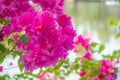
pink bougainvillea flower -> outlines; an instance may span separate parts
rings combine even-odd
[[[3,66],[0,66],[0,72],[3,72]]]
[[[87,52],[90,46],[90,37],[84,37],[81,35],[79,35],[75,41],[74,44],[74,51],[77,52],[79,51],[79,46],[82,46]]]
[[[118,64],[119,63],[119,59],[115,59],[112,63],[112,66],[115,67],[117,63]]]
[[[89,60],[90,61],[91,61],[93,57],[92,58],[92,53],[89,51],[88,51],[81,57],[84,58],[85,58]]]
[[[84,77],[87,73],[87,71],[80,71],[79,74],[80,77]]]
[[[43,74],[45,73],[41,73],[38,79],[39,80],[58,80],[58,79],[54,74],[47,72],[48,73]]]
[[[64,0],[33,0],[33,2],[39,4],[43,10],[51,11],[58,14],[62,14],[63,12],[63,8]]]
[[[84,37],[80,35],[79,37],[78,35],[78,42],[76,42],[80,44],[87,50],[88,50],[90,46],[89,40],[91,39],[89,38],[84,38]]]
[[[91,80],[102,80],[97,76],[96,76]]]
[[[29,54],[24,54],[23,57],[23,63],[25,66],[26,71],[33,71],[35,69],[45,67],[52,65],[56,65],[58,61],[62,59],[66,59],[68,54],[68,51],[72,49],[73,49],[74,38],[76,34],[75,30],[74,30],[72,25],[71,20],[68,15],[62,14],[58,16],[54,17],[54,14],[50,12],[44,12],[44,11],[42,12],[35,15],[37,16],[33,16],[33,18],[28,15],[22,15],[27,18],[25,19],[28,20],[28,23],[23,20],[21,20],[25,18],[20,18],[20,22],[24,28],[26,36],[30,38],[30,39],[26,44],[24,47],[24,51],[28,51],[31,53]],[[57,18],[61,17],[61,18],[63,17],[67,19],[59,21],[55,18],[57,17]],[[31,15],[34,15],[34,13],[32,14],[31,12]],[[63,23],[65,24],[60,24],[58,23]],[[34,21],[30,20],[33,19]],[[66,22],[66,23],[63,22],[67,21]]]
[[[102,60],[101,63],[101,71],[107,73],[107,72],[111,72],[112,74],[111,70],[112,71],[111,69],[113,68],[112,63],[111,64],[110,60],[106,59],[107,60]]]
[[[4,34],[4,37],[8,37],[10,33],[10,29],[9,26],[4,26],[2,29],[2,34]]]
[[[0,15],[5,18],[9,18],[18,16],[25,13],[34,9],[29,3],[29,0],[0,0]]]
[[[107,75],[106,78],[106,80],[114,80],[112,76],[113,75]]]
[[[44,73],[41,73],[38,79],[39,80],[47,80]]]

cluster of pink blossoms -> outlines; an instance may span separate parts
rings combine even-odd
[[[99,72],[99,75],[98,75],[94,77],[89,79],[96,80],[100,80],[104,78],[107,80],[115,80],[116,78],[116,74],[115,65],[120,62],[118,61],[120,60],[116,59],[112,62],[108,59],[104,59],[100,61],[102,62],[101,63],[100,66],[102,66],[98,69],[95,70]],[[84,38],[84,37],[80,35],[80,37],[79,35],[75,43],[75,52],[78,51],[78,48],[77,48],[80,44],[84,49],[85,47],[86,53],[81,57],[86,59],[90,62],[91,62],[93,58],[92,54],[89,50],[90,46],[90,41],[89,43],[90,39],[91,38]],[[79,73],[80,77],[84,77],[86,75],[88,74],[86,73],[90,72],[88,70],[84,71],[83,72],[81,68]],[[80,64],[80,66],[83,64],[81,60],[79,64]]]
[[[79,35],[76,40],[74,46],[74,51],[76,52],[80,51],[78,50],[78,46],[82,46],[85,50],[86,51],[84,55],[83,54],[82,58],[89,60],[87,61],[91,61],[93,59],[93,55],[92,54],[89,50],[90,46],[90,38],[88,37],[84,37],[81,35]],[[87,71],[82,71],[82,69],[80,69],[79,75],[81,76],[79,77],[84,77],[87,73]],[[82,59],[81,61],[80,59],[79,65],[81,66],[83,63]]]
[[[105,60],[101,60],[101,68],[97,70],[101,73],[97,76],[93,78],[95,79],[93,80],[100,80],[104,78],[107,80],[115,80],[117,75],[116,73],[115,66],[119,61],[120,60],[116,59],[112,62],[108,59],[103,59]]]
[[[29,0],[14,0],[14,2],[12,1],[1,0],[0,3],[1,5],[1,2],[3,6],[0,6],[1,9],[2,7],[2,11],[0,13],[3,17],[9,19],[10,17],[10,24],[3,27],[2,32],[5,36],[6,37],[10,35],[10,33],[23,31],[25,32],[24,36],[30,39],[24,44],[22,42],[19,34],[13,36],[14,42],[18,50],[22,50],[24,51],[23,55],[23,59],[22,64],[26,65],[25,66],[25,71],[31,71],[31,72],[35,69],[49,66],[54,65],[52,66],[56,65],[59,60],[62,60],[67,58],[68,52],[69,50],[73,49],[74,38],[76,34],[75,30],[73,28],[72,21],[71,23],[71,18],[64,13],[63,10],[63,6],[64,0],[33,0],[33,2],[38,4],[41,6],[41,10],[39,11],[35,10],[30,4],[29,6]],[[6,10],[5,8],[9,9],[11,12],[8,14],[4,14],[4,9]],[[13,17],[12,15],[13,11],[15,16]],[[8,5],[5,5],[7,4],[2,2],[7,2]],[[14,6],[12,6],[16,3],[19,3]],[[23,6],[24,4],[24,7],[20,7]],[[12,8],[10,7],[11,5],[12,7]],[[19,6],[17,7],[15,6]],[[24,8],[25,6],[25,10]],[[6,7],[3,7],[4,6]],[[18,15],[19,14],[21,15]]]
[[[90,62],[92,59],[92,54],[89,49],[90,47],[90,38],[88,37],[84,37],[81,35],[79,35],[76,40],[74,44],[74,51],[76,52],[80,51],[78,50],[78,46],[81,46],[85,49],[86,53],[81,57],[84,58],[85,58],[89,60]]]
[[[116,73],[115,66],[118,62],[117,58],[115,61],[111,62],[110,60],[107,59],[101,60],[101,67],[95,70],[100,73],[96,76],[94,77],[90,77],[89,75],[89,79],[94,80],[99,80],[103,79],[108,80],[115,80],[117,75]],[[82,71],[82,68],[79,73],[80,77],[82,77],[86,76],[89,72],[88,70],[84,71]]]

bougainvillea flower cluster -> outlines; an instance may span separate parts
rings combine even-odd
[[[116,73],[117,69],[116,71],[115,66],[117,63],[118,65],[119,59],[115,59],[114,61],[110,61],[109,59],[103,59],[102,61],[101,59],[99,66],[100,64],[100,68],[92,69],[95,71],[99,72],[99,74],[97,76],[93,77],[89,76],[88,78],[94,80],[100,80],[104,78],[106,80],[115,80],[116,78]],[[82,46],[85,50],[86,51],[85,54],[82,55],[82,59],[84,59],[88,60],[88,63],[91,63],[93,59],[93,56],[89,49],[90,47],[90,41],[89,43],[90,39],[90,38],[83,37],[82,35],[79,35],[76,40],[74,45],[75,47],[74,51],[75,50],[76,53],[78,50],[78,46]],[[89,69],[85,70],[83,70],[83,68],[81,66],[84,65],[83,60],[79,60],[81,61],[78,63],[80,66],[80,70],[79,73],[78,73],[81,78],[89,74],[90,70]]]
[[[101,68],[97,70],[101,73],[99,75],[95,77],[95,80],[100,80],[100,79],[105,78],[107,80],[115,80],[116,78],[116,74],[115,65],[118,63],[116,63],[113,65],[111,61],[108,59],[105,59],[101,60]],[[97,77],[98,79],[96,79]]]
[[[90,43],[90,38],[88,37],[84,37],[81,35],[79,35],[75,41],[74,47],[74,51],[77,52],[78,52],[78,46],[82,46],[85,50],[85,54],[82,55],[83,60],[84,59],[88,59],[86,60],[91,61],[93,58],[93,56],[90,50],[89,51]],[[88,72],[87,70],[85,71],[81,70],[83,69],[81,67],[79,73],[80,77],[84,77]],[[79,65],[82,66],[83,65],[83,61],[81,60],[80,59]]]
[[[74,51],[77,52],[78,52],[78,47],[81,46],[85,49],[85,54],[81,57],[86,59],[90,61],[91,61],[93,57],[91,51],[89,50],[90,46],[90,38],[88,37],[84,37],[81,35],[79,35],[75,41],[74,46]]]
[[[77,46],[78,45],[80,45],[85,48],[86,52],[89,48],[90,46],[90,38],[88,37],[84,37],[81,35],[79,35],[76,40],[75,43],[75,51],[78,51]]]
[[[117,73],[116,75],[117,70],[115,68],[116,63],[117,64],[116,62],[113,66],[113,63],[108,59],[105,59],[101,60],[101,62],[100,66],[102,67],[99,68],[92,69],[95,70],[97,72],[99,72],[99,74],[94,77],[89,76],[88,78],[92,79],[93,80],[99,80],[103,79],[108,80],[115,80],[116,78]],[[79,74],[80,77],[83,77],[87,75],[91,75],[89,73],[90,70],[88,69],[84,71],[83,71],[81,67]]]
[[[20,5],[21,6],[25,5],[23,6],[25,7],[21,8],[13,6],[16,2],[16,0],[13,2],[8,1],[7,3],[9,3],[7,6],[5,2],[4,4],[4,0],[1,1],[1,2],[3,6],[7,7],[11,12],[12,13],[2,15],[10,18],[10,24],[3,27],[3,29],[2,33],[5,34],[5,37],[10,36],[8,35],[14,32],[19,32],[24,31],[24,33],[23,37],[29,38],[28,39],[28,41],[24,43],[21,40],[21,36],[18,34],[17,34],[12,37],[15,41],[16,42],[14,42],[18,50],[23,50],[23,60],[21,63],[25,65],[25,71],[31,71],[31,72],[35,69],[36,69],[49,66],[56,65],[59,60],[62,60],[67,58],[68,52],[69,50],[73,49],[74,38],[76,34],[75,30],[73,28],[72,21],[71,23],[71,18],[63,12],[63,6],[64,0],[33,0],[33,2],[39,4],[41,8],[41,9],[37,11],[33,7],[29,6],[29,0],[18,0],[16,6]],[[24,12],[21,14],[13,17],[12,15],[8,15],[13,13],[12,9],[13,10],[18,13],[14,13],[14,14],[18,14],[22,12]],[[4,12],[4,9],[5,8],[1,7]],[[9,9],[10,6],[12,6],[13,7]],[[24,11],[22,11],[26,9],[28,10]],[[2,10],[0,13],[2,13],[3,14]],[[17,10],[19,9],[19,13]],[[15,9],[13,8],[15,7]]]
[[[26,34],[26,36],[30,38],[31,39],[27,42],[25,48],[24,46],[25,51],[29,51],[32,53],[28,54],[24,54],[23,56],[23,60],[26,61],[22,63],[25,64],[26,67],[28,63],[30,64],[30,63],[32,64],[27,67],[30,67],[26,69],[32,68],[33,64],[35,69],[36,68],[40,67],[40,68],[44,66],[44,67],[52,65],[55,65],[58,61],[60,59],[66,59],[67,55],[68,55],[68,51],[72,49],[73,47],[73,40],[75,35],[75,31],[73,30],[72,25],[70,21],[70,19],[67,15],[63,14],[56,17],[54,17],[54,15],[48,12],[41,12],[43,13],[39,14],[37,18],[35,18],[36,20],[30,24],[28,25],[30,26],[26,25],[24,27]],[[59,24],[59,23],[63,23],[62,22],[66,22],[66,25],[64,26]],[[65,18],[61,20],[58,19]],[[57,21],[61,21],[59,22]],[[27,58],[28,56],[28,60]],[[29,69],[31,70],[33,69]],[[67,23],[68,22],[70,23]],[[33,63],[34,62],[36,63]]]

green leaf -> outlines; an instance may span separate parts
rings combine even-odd
[[[24,36],[26,35],[22,35],[20,38],[20,39],[23,44],[27,44],[25,43],[31,38]]]
[[[75,63],[77,64],[73,64],[75,65],[73,66],[75,70],[78,70],[79,68],[79,64]]]
[[[87,80],[88,78],[88,76],[83,76],[85,77],[80,78],[80,80]]]
[[[82,60],[84,65],[88,65],[89,63],[88,59],[84,58]]]
[[[19,78],[23,78],[24,77],[23,74],[17,74],[16,76]]]
[[[13,42],[14,42],[14,40],[10,38],[9,40],[8,38],[8,45]]]
[[[14,59],[15,59],[17,55],[18,54],[14,53],[12,54]]]
[[[82,70],[84,71],[88,69],[88,66],[86,65],[82,65]]]
[[[75,59],[74,63],[78,63],[78,61],[82,60],[80,59],[82,58],[79,57],[75,58]]]
[[[1,19],[0,20],[0,24],[5,24],[3,25],[9,24],[9,20]]]
[[[2,44],[0,44],[0,51],[3,53],[7,52],[6,51],[6,49],[4,45]]]
[[[7,77],[9,80],[10,76],[8,74],[4,74],[6,75],[0,76],[0,80],[6,80]]]
[[[117,1],[120,3],[120,0]]]
[[[100,61],[92,60],[90,63],[90,69],[99,68],[100,68]]]
[[[102,80],[106,80],[106,78],[102,78]]]
[[[110,26],[118,26],[119,24],[119,20],[118,19],[114,19],[113,15],[112,17],[111,15],[109,19],[110,23]]]
[[[19,65],[19,68],[21,72],[23,71],[24,67],[24,65]]]
[[[60,68],[64,62],[65,61],[60,61],[54,68],[55,70]]]
[[[99,73],[98,71],[95,71],[91,73],[90,76],[93,77],[97,76]]]
[[[6,80],[6,76],[0,76],[0,80]]]
[[[115,36],[116,39],[120,38],[120,33],[117,33]]]
[[[102,43],[99,47],[98,53],[99,51],[99,53],[102,52],[105,48],[105,47]]]
[[[91,45],[93,47],[95,47],[99,44],[96,42],[92,42]]]
[[[20,63],[22,59],[21,57],[18,61],[19,69],[21,72],[23,71],[24,67],[25,66],[20,64]]]
[[[0,60],[0,64],[4,62],[4,58],[3,58],[1,59]]]

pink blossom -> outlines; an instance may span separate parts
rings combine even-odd
[[[95,80],[102,80],[98,77],[100,76],[96,76],[92,79]]]
[[[54,80],[58,80],[57,76],[56,76],[53,74],[48,72],[46,73],[41,73],[38,79],[39,80],[49,80],[47,79]]]
[[[56,18],[58,22],[58,23],[60,26],[60,28],[65,28],[67,25],[68,27],[73,25],[71,23],[71,18],[68,16],[64,14],[63,14],[61,15],[60,15]]]
[[[4,35],[4,37],[8,37],[10,34],[10,30],[9,26],[4,26],[2,30],[2,32]]]
[[[47,80],[44,73],[41,73],[38,79],[39,80]]]
[[[119,59],[115,59],[112,63],[112,66],[115,67],[115,65],[119,63]]]
[[[83,71],[79,72],[80,77],[84,77],[87,73],[87,71]]]
[[[106,80],[113,80],[112,75],[107,75],[106,78]]]
[[[78,42],[75,42],[80,44],[87,50],[88,50],[90,46],[90,43],[89,42],[90,38],[85,38],[80,35],[79,37],[78,35]]]
[[[42,10],[45,10],[46,12],[46,10],[50,12],[53,12],[58,14],[62,14],[63,12],[63,8],[64,0],[33,0],[33,2],[39,4],[41,6]]]
[[[13,17],[18,16],[29,11],[33,10],[32,6],[29,4],[29,0],[0,0],[0,15],[4,17],[5,18],[7,18],[11,17],[9,18]]]
[[[89,60],[90,61],[91,61],[93,57],[92,58],[92,53],[89,51],[88,51],[81,57],[84,58],[85,58]]]
[[[110,72],[111,72],[111,70],[113,67],[111,62],[109,61],[111,60],[105,59],[107,60],[102,60],[101,63],[101,71],[103,72],[107,72],[105,73]]]
[[[105,77],[101,72],[98,76],[99,78],[100,79],[101,79]]]
[[[3,66],[0,66],[0,72],[3,72]]]

